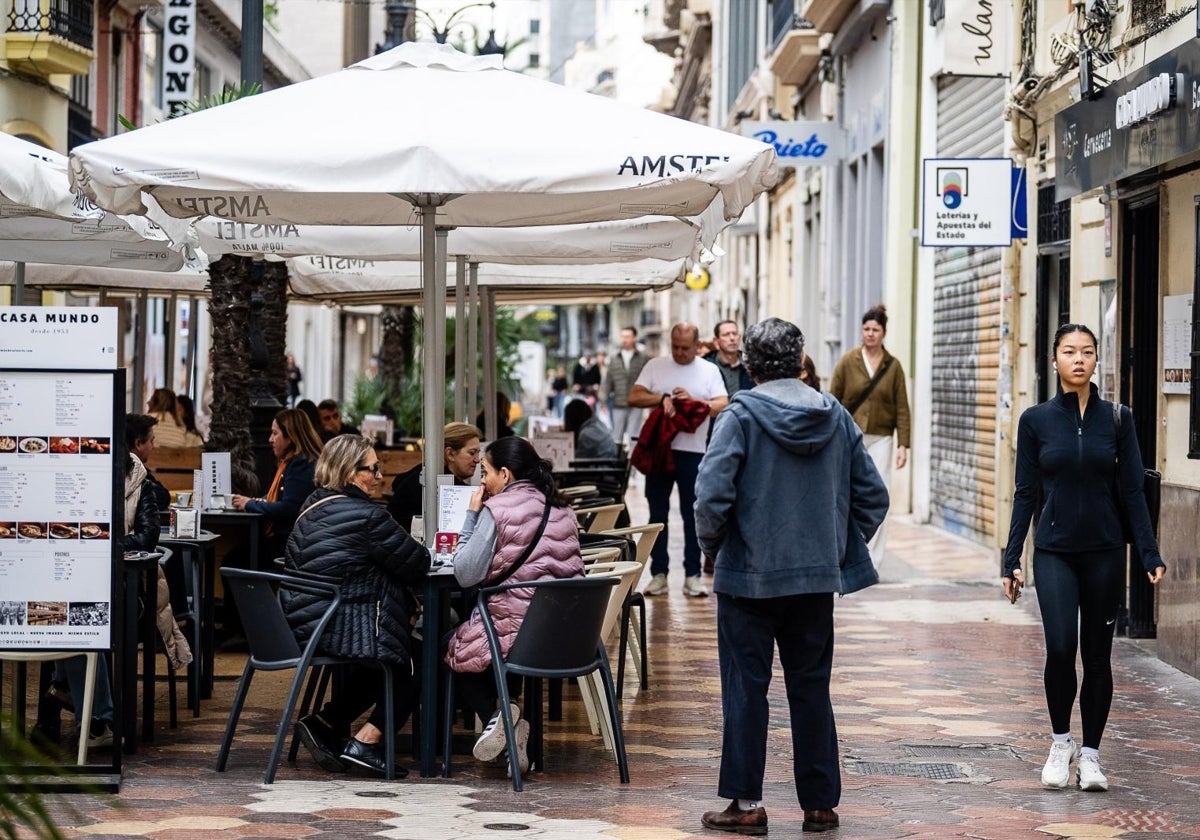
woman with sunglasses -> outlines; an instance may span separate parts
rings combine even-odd
[[[370,440],[358,435],[339,435],[326,444],[314,469],[317,489],[304,503],[287,543],[285,564],[288,571],[317,576],[336,583],[341,589],[341,604],[321,638],[320,651],[334,656],[391,663],[394,677],[393,691],[394,721],[397,730],[407,721],[417,692],[411,657],[411,629],[418,603],[410,587],[419,583],[430,567],[429,554],[373,499],[382,485],[380,462]],[[330,701],[319,711],[297,721],[298,735],[319,765],[327,770],[342,771],[353,765],[380,774],[384,773],[383,730],[386,721],[381,670],[369,665],[343,665]],[[281,598],[287,617],[301,644],[305,643],[328,604],[327,597],[284,591]],[[366,722],[350,737],[350,725],[367,709],[373,709]],[[403,768],[397,768],[399,778],[408,774]]]

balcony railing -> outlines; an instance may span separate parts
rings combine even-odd
[[[94,31],[94,0],[14,0],[14,4],[9,16],[8,32],[43,33],[58,36],[72,43],[89,50],[93,49]]]

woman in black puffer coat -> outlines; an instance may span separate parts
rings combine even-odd
[[[412,709],[416,691],[410,656],[410,630],[418,602],[409,587],[418,583],[430,568],[429,554],[371,496],[381,485],[379,460],[370,440],[356,435],[340,435],[326,444],[315,468],[316,491],[304,503],[286,545],[287,570],[317,576],[339,584],[342,603],[323,633],[320,651],[347,658],[385,661],[394,665],[395,724],[402,727]],[[332,700],[319,712],[297,722],[299,735],[320,766],[330,770],[345,770],[347,763],[382,773],[385,767],[382,740],[385,712],[381,671],[368,665],[346,665],[336,682]],[[282,604],[300,643],[306,642],[329,603],[325,598],[284,590]],[[369,721],[347,740],[351,723],[373,705]]]

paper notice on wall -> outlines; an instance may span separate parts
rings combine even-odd
[[[1167,394],[1187,394],[1191,393],[1192,351],[1192,324],[1193,294],[1167,296],[1163,298],[1162,358],[1163,370],[1162,393]]]
[[[533,441],[535,449],[541,457],[551,462],[553,471],[564,471],[570,469],[570,463],[575,457],[574,435],[570,432],[546,432]]]

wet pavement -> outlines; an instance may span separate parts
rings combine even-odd
[[[1200,836],[1200,682],[1156,660],[1151,644],[1118,640],[1114,653],[1116,696],[1100,758],[1113,788],[1107,793],[1042,790],[1038,776],[1050,741],[1041,685],[1042,643],[1034,596],[1010,606],[1000,595],[995,552],[900,517],[892,521],[881,585],[838,601],[833,689],[845,785],[836,838],[975,838]],[[689,836],[725,836],[700,827],[701,812],[726,805],[716,797],[721,724],[714,599],[687,599],[681,594],[681,527],[673,521],[671,593],[649,600],[651,687],[641,692],[628,680],[622,704],[632,783],[620,786],[614,761],[590,732],[575,688],[567,687],[563,722],[547,722],[547,768],[528,775],[524,792],[514,793],[502,767],[480,765],[467,755],[458,758],[454,779],[419,779],[410,756],[401,757],[413,775],[396,783],[325,773],[302,751],[297,766],[283,765],[274,786],[260,784],[287,676],[265,674],[257,678],[225,774],[211,770],[236,683],[221,679],[198,720],[182,716],[178,730],[161,727],[156,742],[127,760],[121,795],[55,797],[52,808],[68,836],[151,837],[160,839],[253,837],[379,837],[436,840],[500,838],[657,840]],[[775,671],[765,799],[773,837],[800,837],[802,817],[791,782],[789,722],[779,671]],[[217,672],[232,676],[241,669],[236,656],[221,655]],[[634,521],[645,521],[644,502],[630,491]]]

